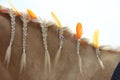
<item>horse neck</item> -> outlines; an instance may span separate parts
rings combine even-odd
[[[9,15],[3,14],[5,13],[0,13],[0,23],[1,21],[0,26],[1,29],[0,30],[1,35],[0,33],[1,40],[0,38],[0,47],[1,51],[0,56],[1,54],[0,58],[2,59],[3,62],[3,57],[5,53],[5,49],[7,48],[7,45],[9,45],[10,31],[10,25],[9,18],[10,20]]]

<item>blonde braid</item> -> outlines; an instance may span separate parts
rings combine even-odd
[[[63,32],[67,29],[63,27],[61,29],[60,27],[59,36],[59,42],[60,40],[59,44],[59,48],[55,57],[55,58],[54,62],[55,61],[54,65],[54,69],[59,59],[60,55],[63,45],[63,38],[64,40]]]
[[[20,71],[21,73],[24,68],[25,68],[26,64],[26,41],[28,33],[27,34],[28,28],[27,29],[28,26],[27,25],[29,21],[29,19],[27,19],[27,15],[22,15],[23,26],[22,31],[23,29],[23,47],[22,45],[23,49],[21,60]]]
[[[50,55],[48,50],[47,41],[47,32],[48,28],[44,26],[46,26],[46,25],[41,23],[42,33],[43,38],[43,42],[45,50],[45,73],[46,77],[48,74],[47,70],[47,65],[48,67],[49,74],[51,71],[51,64]]]
[[[7,64],[7,69],[10,61],[11,55],[11,48],[14,40],[15,34],[15,16],[16,16],[12,10],[9,10],[9,14],[11,18],[11,34],[10,43],[6,51],[4,62],[5,63]]]
[[[80,50],[80,39],[78,39],[77,42],[77,53],[78,57],[79,61],[78,59],[79,63],[79,66],[81,75],[83,75],[82,64],[82,58],[81,58],[79,50]]]

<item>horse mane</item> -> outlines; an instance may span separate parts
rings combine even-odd
[[[51,21],[49,21],[45,19],[40,19],[42,20],[41,24],[45,24],[46,26],[46,27],[50,28],[48,27],[52,27],[53,32],[55,33],[55,32],[60,30],[60,29],[57,24]],[[63,34],[65,38],[69,38],[68,37],[72,39],[72,41],[76,41],[77,39],[76,34],[71,31],[68,27],[62,27],[66,30],[64,30],[64,34]],[[120,52],[120,47],[115,48],[109,45],[100,45],[99,48],[101,50],[105,50],[111,52]],[[94,47],[93,43],[88,40],[90,39],[86,38],[82,37],[84,38],[81,38],[81,42],[82,40],[86,46],[88,45],[92,47]],[[11,8],[7,8],[1,5],[0,4],[0,12],[4,14],[5,13],[6,15],[10,15],[9,14],[8,12],[3,12],[1,10],[4,9],[2,10],[6,9],[10,9],[11,11]],[[30,23],[31,22],[36,23],[41,23],[37,20],[39,19],[31,19]],[[28,15],[27,13],[23,13],[23,14]],[[16,17],[20,17],[18,14]]]
[[[77,43],[78,43],[78,38],[77,40],[76,34],[72,33],[68,27],[64,27],[60,28],[53,22],[42,19],[38,18],[40,19],[35,19],[30,18],[30,17],[27,13],[23,13],[21,14],[26,15],[28,16],[26,17],[31,19],[28,19],[28,24],[33,24],[29,26],[32,27],[34,27],[35,31],[36,30],[40,28],[40,32],[42,35],[42,39],[41,37],[43,45],[41,46],[44,46],[43,51],[44,53],[45,51],[45,62],[45,66],[44,66],[46,71],[45,72],[46,77],[48,77],[49,72],[51,72],[51,62],[53,62],[54,63],[52,68],[54,69],[54,67],[58,61],[58,60],[60,56],[62,46],[63,47],[62,45],[66,43],[63,42],[63,38],[68,39],[66,40],[70,40],[70,42],[73,42],[75,46],[74,47],[75,49],[73,50],[76,50],[75,53],[78,52],[77,55],[79,58],[77,62],[79,62],[76,64],[79,64],[80,72],[81,74],[82,72],[82,64],[81,57],[79,53],[79,47]],[[56,43],[60,43],[53,47],[56,47],[57,45],[58,50],[56,54],[55,55],[55,59],[53,59],[50,63],[50,57],[48,49],[49,47],[49,43],[47,46],[47,30],[51,32],[51,34],[57,35],[56,40],[58,37],[58,42]],[[94,51],[94,54],[96,49],[93,44],[93,43],[90,42],[88,38],[81,38],[81,40],[79,40],[85,44],[83,44],[81,43],[80,49],[82,45],[82,48],[84,52],[84,50],[87,51],[84,49],[83,48],[86,48],[86,47],[91,49],[93,53]],[[12,17],[14,17],[10,15],[10,12],[5,11],[7,10],[11,10],[13,9],[2,7],[4,6],[0,6],[0,16],[2,15],[4,17],[9,21],[11,20],[10,25],[12,25],[12,27],[15,27],[11,24],[12,22],[11,16]],[[115,49],[111,47],[107,46],[99,46],[99,50],[104,52],[107,52],[111,54],[120,52],[120,48]],[[25,47],[27,45],[23,44],[21,51],[22,50],[23,50],[21,60],[20,69],[20,73],[24,68],[26,63],[25,59],[26,61],[26,56],[25,51],[24,53]],[[20,29],[23,29],[27,23],[24,22],[24,19],[20,18],[22,17],[18,15],[15,15],[15,18],[17,21],[16,20],[17,25],[20,24],[19,28],[20,26],[24,26]],[[24,32],[24,30],[19,33],[23,32],[21,33],[24,33],[20,36],[24,37],[22,39],[24,43],[25,43],[27,42],[24,42],[25,40],[25,34],[23,34],[27,32]],[[9,33],[13,31],[10,31],[12,28],[10,29],[9,27]],[[102,65],[100,61],[99,59],[98,59],[100,63],[100,65]],[[37,25],[37,27],[35,26],[32,25]],[[8,63],[9,65],[9,61],[8,59]],[[7,51],[10,52],[10,50]],[[18,55],[21,56],[21,55],[22,54]],[[50,38],[49,35],[48,37]],[[70,49],[72,50],[71,47]],[[90,52],[85,52],[88,53]],[[76,46],[77,44],[77,48]],[[51,57],[53,57],[52,55]],[[11,43],[11,40],[10,41]],[[67,44],[66,45],[67,47]],[[56,55],[57,54],[59,55]]]

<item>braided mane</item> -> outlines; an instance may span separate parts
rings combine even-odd
[[[32,19],[30,20],[31,22],[35,22],[35,23],[41,23],[46,25],[46,27],[53,27],[53,31],[56,31],[56,30],[61,29],[57,26],[57,24],[53,22],[50,21],[48,21],[44,19],[42,20],[41,18],[42,22],[37,19]],[[108,51],[112,51],[113,52],[114,51],[114,52],[120,52],[120,47],[114,48],[112,46],[109,46],[109,45],[102,45],[100,47],[101,50],[108,50]],[[76,38],[76,34],[72,33],[71,30],[67,27],[63,27],[66,28],[64,32],[67,35],[66,37],[71,37],[71,39],[73,39],[73,40],[77,40],[77,38]],[[85,42],[85,44],[87,44],[90,45],[94,47],[93,44],[90,42],[88,38],[84,38],[84,37],[81,40]],[[6,9],[10,9],[10,8],[7,8],[1,5],[0,5],[0,12],[2,12],[1,10],[3,10],[3,13],[6,13],[6,12],[4,12],[4,8],[6,10]],[[28,17],[30,17],[27,13],[22,13],[29,16]],[[16,17],[21,17],[19,15],[16,15]],[[8,13],[8,12],[7,12]]]
[[[28,14],[24,13],[22,13],[22,16],[16,15],[15,16],[14,11],[11,10],[13,9],[9,9],[2,6],[0,6],[0,17],[5,17],[9,23],[9,30],[5,32],[10,34],[6,41],[9,44],[5,44],[5,48],[3,54],[0,54],[3,56],[4,54],[4,58],[2,57],[3,60],[5,64],[10,71],[10,69],[12,70],[14,66],[13,65],[17,66],[18,67],[16,71],[15,69],[13,72],[14,75],[16,72],[25,73],[28,69],[28,74],[31,68],[32,69],[31,67],[29,68],[27,64],[29,64],[29,66],[31,66],[37,71],[38,67],[33,65],[40,65],[40,70],[38,70],[39,71],[41,76],[45,76],[42,80],[48,79],[51,78],[51,80],[55,76],[59,74],[59,70],[57,73],[58,66],[62,66],[59,68],[63,74],[62,69],[62,68],[66,69],[66,73],[71,74],[69,73],[74,74],[75,72],[75,76],[79,76],[77,73],[81,74],[82,79],[85,78],[86,75],[82,75],[85,74],[87,74],[87,76],[87,77],[91,78],[90,80],[93,80],[94,77],[90,77],[92,74],[92,72],[91,71],[89,75],[88,73],[84,71],[89,70],[89,66],[95,65],[92,67],[96,69],[95,70],[99,69],[97,60],[95,54],[95,49],[92,43],[86,38],[83,38],[80,40],[84,42],[84,48],[80,43],[79,41],[77,45],[77,39],[75,34],[74,34],[66,27],[59,28],[55,23],[48,21],[40,19],[32,19]],[[100,53],[100,56],[102,59],[105,66],[110,66],[105,63],[105,61],[109,58],[105,59],[103,55],[105,55],[107,54],[103,54],[103,53],[107,53],[108,56],[109,55],[116,53],[116,54],[120,52],[120,48],[116,49],[110,48],[106,46],[100,46],[99,48],[101,52],[102,52],[102,56]],[[85,59],[87,59],[88,58],[93,60],[96,60],[96,63],[92,63],[92,61],[88,60],[88,64],[85,64]],[[28,58],[29,56],[30,57],[29,59],[32,59],[36,61],[37,62],[29,62]],[[40,62],[34,59],[33,55],[38,59],[40,58],[41,61]],[[70,72],[68,69],[68,67],[69,67],[74,70]],[[35,48],[37,48],[35,50],[41,50],[39,51],[34,51],[33,47],[36,46]],[[19,47],[19,49],[15,48],[16,47],[11,45],[15,45]],[[38,44],[34,42],[38,41],[42,44]],[[89,54],[86,53],[90,53],[90,49],[91,49],[92,56]],[[35,56],[35,54],[37,54],[40,53],[40,56]],[[118,57],[114,56],[117,59],[115,60],[119,60]],[[65,60],[66,64],[62,64]],[[17,58],[21,60],[19,61],[16,60]],[[16,34],[18,34],[21,36],[16,36]],[[77,58],[77,51],[79,55]],[[74,66],[75,64],[79,64],[79,67],[78,65]],[[66,65],[70,65],[71,66],[66,67]],[[68,41],[71,44],[67,44]],[[76,47],[76,45],[78,46],[80,45],[80,47]],[[82,57],[80,62],[80,56]],[[93,73],[94,74],[98,72],[97,71]],[[14,58],[16,61],[17,62],[14,62]],[[37,35],[40,33],[42,35]],[[17,53],[22,53],[20,54],[15,54]],[[55,73],[54,75],[50,73]],[[34,37],[34,36],[36,36],[35,40]],[[87,58],[84,56],[88,56]],[[113,69],[115,66],[112,67],[112,68]],[[32,48],[29,47],[33,46]],[[108,53],[112,53],[111,54],[108,54]],[[19,43],[17,41],[18,39]],[[4,44],[3,42],[2,46]],[[52,45],[49,44],[53,43],[52,44]],[[72,50],[71,51],[71,52],[68,51]],[[45,53],[44,54],[44,55],[41,54]],[[19,65],[16,64],[19,63]],[[84,64],[85,66],[85,67],[83,66]],[[110,73],[109,77],[111,75]],[[85,80],[88,80],[87,78]],[[52,36],[54,35],[55,37]],[[13,52],[14,54],[11,53]],[[66,54],[61,54],[64,53]],[[69,63],[72,62],[74,63]],[[18,32],[19,30],[19,34]],[[72,48],[71,46],[72,44]],[[66,48],[67,46],[67,50]],[[62,55],[62,59],[61,57]],[[12,62],[12,66],[11,64]],[[42,64],[42,68],[41,66]],[[44,68],[43,66],[44,64]],[[20,71],[19,69],[20,67]]]

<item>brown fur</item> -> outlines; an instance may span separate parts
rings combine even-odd
[[[76,51],[77,40],[76,36],[72,34],[68,31],[66,30],[64,33],[64,37],[63,48],[58,62],[55,68],[56,69],[53,69],[54,61],[56,53],[59,47],[59,40],[58,36],[59,28],[55,25],[48,26],[48,35],[47,39],[48,45],[48,49],[50,54],[52,67],[52,72],[47,76],[49,77],[45,77],[44,64],[44,58],[45,54],[43,42],[42,38],[41,25],[40,27],[39,23],[29,22],[28,25],[27,48],[26,50],[27,58],[27,62],[25,70],[20,74],[19,72],[20,66],[20,62],[22,51],[22,22],[18,16],[16,18],[16,30],[15,37],[12,48],[12,54],[10,62],[8,69],[6,68],[6,64],[3,63],[4,61],[5,52],[9,44],[10,36],[10,18],[8,14],[9,13],[0,13],[0,80],[10,80],[10,78],[13,80],[110,80],[113,72],[115,68],[120,60],[120,52],[111,51],[105,50],[99,50],[101,51],[101,55],[100,56],[102,60],[105,67],[105,68],[106,69],[102,70],[98,61],[96,57],[95,48],[87,42],[85,42],[85,44],[86,48],[82,47],[80,47],[80,54],[82,58],[83,63],[82,61],[83,76],[80,74],[78,62],[78,57]],[[9,79],[4,79],[7,78]]]

